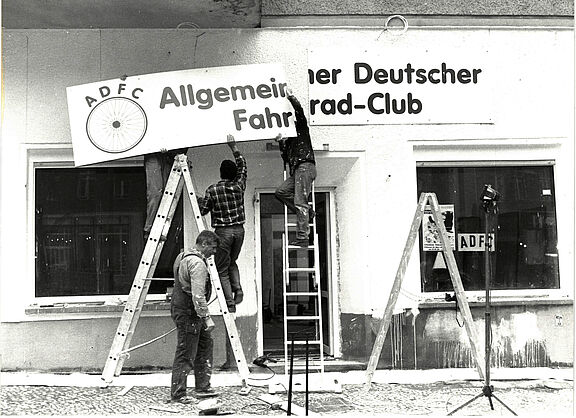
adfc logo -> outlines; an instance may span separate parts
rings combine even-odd
[[[105,152],[112,153],[119,153],[127,151],[133,148],[144,138],[147,128],[148,123],[146,115],[143,109],[135,100],[125,97],[113,97],[107,98],[100,102],[90,111],[86,124],[86,129],[87,135],[92,144],[99,149]],[[101,87],[100,92],[103,98],[109,94],[109,88],[102,91]],[[90,97],[85,97],[90,107],[96,100]],[[138,98],[133,91],[133,97]]]

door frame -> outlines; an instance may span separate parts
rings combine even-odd
[[[337,260],[335,206],[335,188],[331,187],[315,187],[315,192],[328,193],[329,197],[329,206],[328,204],[329,216],[328,223],[330,230],[330,239],[328,245],[329,258],[328,267],[328,282],[329,302],[328,311],[330,327],[328,328],[330,352],[326,354],[335,357],[333,358],[341,357],[339,302],[339,292],[337,276]],[[254,226],[255,236],[255,255],[257,302],[257,351],[259,356],[264,355],[263,342],[263,314],[261,309],[263,296],[262,293],[262,275],[261,244],[260,237],[261,233],[260,222],[261,211],[260,210],[260,195],[274,193],[275,189],[271,188],[256,188],[254,194],[254,215],[255,222]]]

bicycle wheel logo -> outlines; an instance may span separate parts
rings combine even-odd
[[[122,97],[116,97],[104,100],[94,107],[88,117],[86,125],[86,131],[89,139],[95,147],[103,151],[111,153],[119,153],[127,151],[135,147],[143,138],[147,129],[147,118],[145,113],[141,106],[134,100]]]

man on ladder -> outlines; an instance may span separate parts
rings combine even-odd
[[[144,155],[144,163],[146,178],[146,194],[147,200],[146,217],[143,235],[144,241],[148,240],[151,228],[156,216],[164,190],[174,162],[174,158],[179,154],[187,154],[187,148],[183,148],[169,151],[163,148],[160,152],[152,153]],[[179,223],[181,228],[181,220]]]
[[[211,224],[220,239],[220,243],[215,256],[215,261],[229,312],[236,313],[236,305],[241,303],[243,299],[243,291],[241,286],[239,270],[236,262],[242,248],[244,237],[245,212],[244,205],[244,193],[246,188],[247,170],[246,160],[237,147],[234,137],[230,133],[227,137],[228,144],[236,161],[226,160],[222,161],[220,168],[221,181],[208,187],[203,198],[198,198],[198,205],[202,216],[211,213]],[[228,335],[226,341],[226,362],[218,369],[228,370],[236,367]]]
[[[291,103],[295,112],[295,121],[297,136],[285,139],[279,134],[275,139],[279,144],[281,153],[284,163],[289,165],[289,176],[275,191],[276,198],[297,214],[297,228],[296,239],[289,244],[307,248],[309,244],[309,223],[315,216],[313,209],[309,207],[308,198],[312,189],[312,184],[316,177],[315,159],[310,137],[306,116],[301,105],[290,89],[286,89],[288,99]]]
[[[284,167],[289,166],[289,175],[275,191],[275,197],[289,209],[296,213],[296,238],[288,241],[289,225],[286,211],[285,216],[285,235],[283,269],[284,267],[284,324],[285,364],[286,374],[290,374],[289,394],[292,386],[293,358],[295,339],[296,334],[301,332],[294,333],[289,331],[289,322],[296,328],[298,321],[314,322],[314,333],[306,337],[306,357],[308,358],[308,338],[312,339],[311,343],[318,344],[320,362],[317,367],[323,377],[324,369],[323,340],[322,334],[321,295],[317,231],[314,230],[312,242],[310,242],[310,223],[314,223],[315,212],[309,203],[309,197],[313,190],[313,182],[317,176],[315,158],[306,117],[303,108],[290,89],[286,89],[287,97],[295,111],[295,123],[297,136],[284,139],[280,134],[275,138],[279,145]],[[314,311],[312,315],[293,315],[288,313],[287,307],[290,302],[298,301],[299,298],[313,298]],[[291,275],[306,271],[313,279],[313,283],[308,284],[314,288],[309,291],[302,292],[291,290],[290,285]],[[299,267],[291,267],[288,252],[291,247],[306,249],[311,266],[303,269]],[[290,371],[288,367],[288,344],[291,344]],[[308,362],[306,358],[306,377],[308,373]],[[312,258],[309,257],[312,250]]]

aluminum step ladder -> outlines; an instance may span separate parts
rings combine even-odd
[[[190,172],[186,155],[180,154],[176,156],[153,224],[123,312],[101,377],[106,384],[112,382],[113,378],[120,375],[124,362],[128,356],[129,347],[148,292],[153,275],[168,233],[181,194],[185,193],[191,204],[198,231],[207,229],[206,220],[201,216]],[[233,315],[228,310],[218,273],[212,256],[208,260],[211,281],[218,300],[240,375],[246,381],[249,377],[249,371]]]
[[[316,217],[309,224],[312,241],[308,247],[289,245],[290,240],[294,237],[297,225],[295,222],[289,222],[289,211],[285,205],[284,210],[284,232],[282,237],[283,253],[283,262],[284,342],[284,354],[285,374],[289,375],[289,354],[293,338],[294,345],[302,347],[308,344],[313,349],[317,347],[319,354],[318,360],[314,359],[308,362],[309,365],[293,364],[293,370],[305,370],[306,368],[324,373],[324,349],[321,298],[320,271],[318,240]],[[310,339],[299,333],[290,332],[289,328],[296,325],[299,321],[308,323],[312,322],[314,331]],[[307,257],[299,257],[295,259],[307,261],[308,266],[291,266],[291,255],[299,255],[307,253]],[[299,311],[303,299],[308,305],[312,304],[312,311],[305,314]],[[311,193],[312,198],[308,205],[315,211],[315,191],[313,182]],[[303,275],[307,280],[302,280]],[[295,308],[296,312],[289,308]],[[286,178],[286,171],[283,176]]]

